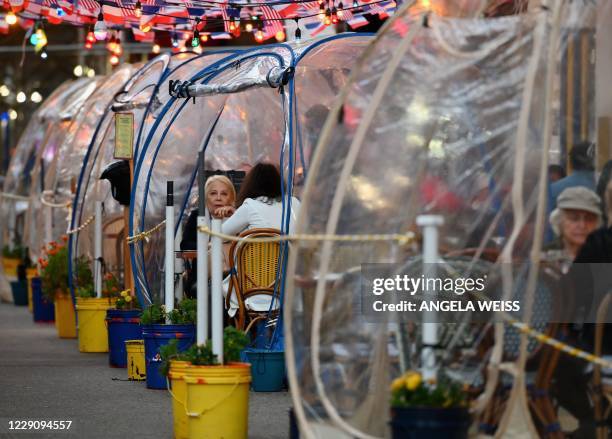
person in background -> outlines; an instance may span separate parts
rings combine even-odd
[[[244,180],[237,198],[236,208],[229,205],[218,209],[214,212],[217,217],[229,218],[223,223],[222,230],[224,234],[234,235],[248,229],[259,228],[273,228],[282,230],[282,216],[283,210],[282,191],[281,187],[282,183],[279,171],[275,165],[268,163],[258,163],[249,171]],[[297,198],[291,196],[291,207],[289,233],[293,232],[300,203]]]
[[[566,177],[566,174],[564,169],[561,165],[555,164],[549,166],[548,171],[549,181],[551,184],[556,182]]]
[[[573,172],[569,175],[557,181],[550,186],[549,205],[552,211],[556,206],[556,202],[560,194],[567,188],[578,186],[583,186],[595,192],[594,156],[595,147],[592,143],[586,142],[582,142],[574,145],[570,153],[569,159],[572,166]]]
[[[283,218],[282,181],[278,168],[271,163],[257,163],[245,177],[238,196],[237,209],[231,206],[221,207],[214,212],[217,217],[230,217],[222,224],[222,233],[230,235],[236,235],[246,230],[258,228],[270,228],[283,230],[282,222]],[[271,301],[270,295],[250,296],[245,302],[245,306],[254,311],[266,311],[270,309]],[[300,204],[297,198],[291,197],[289,233],[293,232]],[[234,292],[232,292],[228,314],[231,318],[236,314],[239,305]],[[229,275],[224,281],[224,297],[229,290]]]
[[[205,189],[206,205],[209,212],[213,218],[224,218],[220,216],[217,216],[215,212],[224,207],[233,207],[236,199],[236,191],[231,181],[226,176],[220,175],[215,175],[210,177],[206,180]],[[197,219],[199,212],[197,208],[191,211],[183,232],[183,238],[181,242],[181,250],[195,250],[197,247]]]
[[[548,254],[548,259],[556,259],[562,263],[562,272],[567,272],[569,265],[574,259],[590,233],[599,227],[602,221],[601,204],[599,196],[592,190],[579,186],[565,189],[559,196],[557,200],[557,207],[550,215],[549,221],[556,236],[555,240],[546,245],[544,249]],[[556,253],[557,257],[551,257],[551,253]]]

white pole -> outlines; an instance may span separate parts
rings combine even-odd
[[[180,300],[183,296],[183,281],[184,265],[184,261],[181,257],[176,257],[176,252],[174,258],[175,285],[174,292],[174,296],[176,300]],[[182,240],[183,230],[181,221],[179,221],[176,234],[174,243],[175,249],[180,248],[180,244]]]
[[[102,203],[96,200],[95,205],[94,241],[94,276],[96,297],[101,299],[102,295]]]
[[[213,353],[217,355],[219,362],[223,365],[223,314],[224,310],[222,288],[222,274],[223,266],[222,241],[220,237],[212,236],[211,265],[212,301],[212,343]],[[212,231],[220,234],[222,221],[219,219],[212,219]]]
[[[175,226],[174,215],[173,188],[173,182],[168,180],[167,185],[166,219],[165,228],[165,297],[165,308],[168,313],[174,309],[174,261],[175,257],[174,238],[174,230]]]
[[[209,235],[198,230],[197,233],[197,345],[203,345],[209,337],[208,331],[209,319],[209,311],[208,306],[209,302],[208,279],[208,249]],[[197,216],[197,227],[202,227],[207,226],[206,216]]]
[[[44,205],[43,207],[44,223],[44,233],[45,243],[49,243],[53,240],[52,225],[52,207]]]
[[[443,217],[435,215],[422,215],[417,218],[417,225],[423,228],[423,254],[424,272],[425,278],[434,278],[437,273],[436,265],[439,259],[438,250],[438,227],[443,224]],[[423,348],[421,354],[422,377],[425,381],[437,378],[437,369],[434,346],[438,345],[438,323],[433,323],[436,319],[436,311],[425,311],[423,317],[424,322],[423,325],[422,340]],[[431,295],[434,300],[436,296],[436,292],[426,291]]]

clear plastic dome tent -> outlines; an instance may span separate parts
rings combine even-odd
[[[351,81],[327,119],[308,172],[296,233],[343,235],[417,232],[416,216],[430,213],[444,217],[439,246],[443,259],[466,277],[471,273],[492,274],[516,260],[528,264],[541,248],[546,209],[546,172],[552,125],[552,83],[565,42],[560,36],[569,23],[584,24],[593,18],[594,5],[581,2],[554,2],[548,10],[493,19],[447,18],[432,14],[426,19],[408,4],[392,17],[356,64]],[[390,381],[408,367],[417,367],[421,347],[419,338],[411,339],[408,348],[402,342],[410,333],[392,317],[383,313],[376,324],[361,311],[362,263],[393,263],[422,270],[421,250],[418,242],[408,246],[392,242],[326,242],[297,244],[290,256],[285,301],[286,356],[294,406],[300,420],[300,430],[308,437],[379,437],[388,436]],[[444,355],[440,352],[438,362],[458,357],[468,347],[456,341],[474,325],[455,326]],[[486,361],[499,362],[502,348],[481,362],[482,381],[487,380],[476,409],[481,409],[498,377],[486,374]],[[512,271],[502,284],[504,295],[512,291],[512,285],[522,285],[528,298],[535,285],[525,286],[526,272]],[[494,246],[499,256],[496,263],[484,261],[479,255]],[[496,347],[505,332],[497,326]]]
[[[278,44],[245,51],[213,53],[209,63],[193,70],[189,75],[176,75],[177,79],[204,85],[207,96],[183,100],[171,99],[160,113],[160,117],[145,143],[136,163],[130,218],[130,236],[149,229],[164,220],[166,181],[173,180],[177,210],[177,231],[181,219],[195,204],[195,186],[198,151],[205,148],[206,171],[240,170],[259,161],[281,162],[283,171],[290,181],[295,173],[303,175],[319,129],[331,104],[346,81],[352,64],[372,37],[365,35],[346,34],[299,44]],[[153,234],[149,240],[131,245],[132,264],[138,299],[147,303],[158,301],[162,293],[164,257],[163,234]],[[268,85],[269,73],[294,67],[294,75],[286,85],[284,95]]]
[[[52,108],[47,108],[43,116],[46,120],[53,121],[49,125],[43,140],[39,148],[31,175],[32,181],[29,190],[29,196],[30,200],[25,219],[24,242],[30,249],[30,256],[34,261],[38,257],[40,248],[44,243],[44,239],[52,239],[51,231],[46,229],[51,222],[44,222],[42,218],[44,207],[42,201],[44,197],[44,179],[47,171],[50,167],[58,150],[68,134],[73,120],[79,112],[85,102],[98,86],[102,78],[83,79],[77,80],[69,99],[66,99],[65,105],[57,105]],[[50,237],[44,237],[45,233],[49,233]],[[38,228],[44,226],[43,230]]]
[[[82,105],[70,124],[60,144],[46,144],[44,149],[41,153],[43,168],[39,165],[35,170],[39,173],[44,170],[44,175],[40,175],[41,184],[42,192],[38,187],[33,190],[33,194],[40,194],[39,199],[44,202],[36,207],[31,216],[32,229],[38,231],[46,231],[51,239],[57,239],[67,232],[70,221],[70,208],[83,159],[90,143],[100,128],[102,117],[115,95],[130,77],[134,67],[126,65],[119,67],[111,76],[99,79],[94,90]],[[48,237],[42,235],[38,237],[41,246]],[[45,205],[54,207],[48,210],[41,208]]]
[[[123,87],[122,92],[115,95],[113,104],[105,113],[97,134],[91,143],[82,165],[72,208],[71,229],[82,223],[94,214],[96,201],[103,202],[103,232],[106,244],[103,248],[103,258],[107,269],[120,277],[123,272],[123,244],[125,237],[123,207],[113,199],[109,182],[105,180],[100,180],[100,176],[109,165],[118,161],[114,158],[115,138],[115,129],[114,116],[116,112],[128,112],[134,115],[134,130],[136,134],[134,146],[136,154],[138,149],[138,140],[148,133],[148,129],[155,119],[155,114],[166,99],[163,91],[159,89],[162,80],[169,72],[192,59],[193,53],[181,53],[175,55],[163,54],[152,60],[133,74],[129,81]],[[79,256],[84,255],[93,261],[94,227],[88,227],[74,234],[69,242],[71,255]]]
[[[38,162],[40,155],[41,148],[59,134],[63,117],[70,117],[74,104],[80,100],[80,96],[91,82],[90,78],[74,81],[68,81],[59,86],[41,105],[37,111],[33,114],[18,142],[10,161],[3,188],[5,194],[14,195],[22,197],[29,197],[31,187],[33,183],[33,172]],[[28,209],[29,201],[2,197],[0,211],[4,220],[2,225],[1,244],[14,244],[15,237],[23,242],[24,223],[23,213]],[[22,220],[17,220],[17,215],[22,215]],[[17,221],[20,226],[15,230]]]

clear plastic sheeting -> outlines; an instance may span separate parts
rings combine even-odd
[[[225,92],[240,84],[240,93],[215,94],[190,100],[170,100],[159,114],[161,118],[150,133],[136,167],[133,189],[130,235],[134,235],[152,228],[165,218],[166,181],[174,180],[177,225],[196,205],[197,196],[196,181],[198,151],[204,148],[206,170],[245,171],[260,160],[281,164],[286,179],[293,181],[297,192],[302,183],[316,138],[333,100],[346,82],[351,65],[370,40],[370,36],[347,35],[311,41],[299,44],[277,44],[246,51],[211,53],[208,64],[168,79],[192,82]],[[131,246],[133,269],[137,290],[145,302],[158,301],[162,294],[164,258],[163,233],[155,233],[146,241],[141,241]],[[294,68],[294,75],[283,89],[257,86],[266,80],[270,70]]]
[[[308,177],[302,200],[297,232],[338,235],[420,232],[415,219],[422,214],[442,215],[439,246],[443,260],[461,276],[492,273],[504,262],[528,262],[539,250],[544,229],[547,154],[551,139],[551,97],[546,94],[563,49],[559,29],[569,22],[585,24],[594,7],[580,2],[561,2],[550,10],[491,19],[447,18],[432,14],[425,21],[419,10],[406,7],[388,22],[355,67],[353,80],[329,115],[308,170]],[[421,246],[418,242],[405,246],[390,242],[311,242],[296,244],[291,253],[285,304],[285,323],[290,385],[305,437],[325,437],[342,432],[348,437],[388,437],[389,405],[389,383],[406,368],[417,368],[421,350],[419,325],[402,325],[390,314],[380,323],[368,323],[361,309],[361,263],[394,263],[421,270]],[[465,370],[454,362],[478,337],[484,326],[453,326],[447,333],[444,356],[437,359],[461,375]],[[504,294],[518,283],[529,290],[525,269],[503,279]],[[486,360],[480,359],[480,384],[485,380]],[[479,257],[484,253],[499,255],[496,263]],[[433,2],[432,9],[444,9],[444,2]],[[557,7],[562,8],[561,20],[556,20]],[[467,7],[460,15],[470,15]]]
[[[32,214],[32,224],[33,230],[40,231],[47,229],[51,239],[57,239],[68,230],[71,214],[70,208],[73,200],[77,185],[77,181],[83,161],[91,142],[95,138],[108,107],[112,102],[112,98],[121,88],[129,78],[134,68],[129,65],[123,65],[108,77],[100,79],[96,84],[95,89],[87,99],[71,122],[61,142],[57,144],[51,144],[47,143],[41,153],[43,167],[39,165],[35,170],[42,175],[34,177],[42,180],[40,187],[33,188],[33,194],[39,197],[43,196],[46,202],[54,206],[50,209],[43,209],[41,204]],[[43,240],[47,237],[39,236]]]
[[[61,85],[46,99],[38,110],[33,114],[16,147],[11,159],[4,183],[3,192],[29,198],[32,186],[39,184],[34,169],[40,165],[42,149],[48,144],[57,145],[65,133],[66,123],[62,122],[60,115],[64,114],[69,115],[88,94],[88,88],[93,83],[91,79],[82,79],[75,81],[68,81]],[[0,202],[0,210],[3,220],[1,237],[2,245],[7,244],[11,245],[18,242],[28,246],[30,241],[24,234],[28,228],[25,212],[31,204],[37,200],[21,201],[13,199],[3,198]]]
[[[82,165],[75,197],[72,205],[73,213],[71,221],[71,228],[75,228],[94,215],[96,201],[103,203],[102,232],[104,245],[102,251],[105,269],[122,279],[125,251],[125,239],[127,235],[127,228],[125,224],[125,207],[113,198],[109,181],[100,179],[101,175],[108,166],[119,160],[114,158],[115,148],[115,111],[107,110],[103,117],[98,133],[91,143]],[[149,102],[157,102],[158,85],[162,77],[169,67],[171,59],[178,59],[165,54],[157,57],[135,72],[123,88],[123,92],[116,95],[112,106],[113,110],[132,113],[134,120],[134,132],[138,133],[149,108]],[[71,254],[75,256],[86,256],[89,260],[94,261],[94,247],[95,231],[93,227],[88,227],[72,235],[70,242]]]

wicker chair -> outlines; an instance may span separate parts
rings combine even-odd
[[[229,289],[226,299],[226,308],[230,308],[230,299],[232,294],[236,295],[239,308],[233,318],[235,326],[239,329],[248,331],[256,321],[268,318],[269,311],[256,311],[249,308],[248,299],[252,297],[266,295],[277,301],[279,290],[275,291],[281,246],[279,242],[258,243],[240,242],[234,242],[231,246],[229,252],[229,259],[231,266],[231,277]],[[257,238],[266,237],[279,237],[281,232],[277,229],[265,228],[246,230],[239,237]],[[278,308],[272,310],[271,317],[276,317],[278,313]]]

